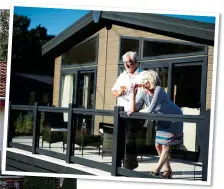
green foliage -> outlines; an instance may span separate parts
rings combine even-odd
[[[43,129],[43,124],[45,116],[44,112],[41,112],[40,123],[40,133],[42,133]]]
[[[32,135],[33,129],[33,115],[28,113],[28,114],[23,115],[21,111],[18,117],[14,123],[15,132],[16,136],[27,135]],[[42,133],[43,128],[44,114],[42,111],[40,119],[40,133]]]
[[[32,115],[31,114],[27,114],[23,115],[20,111],[20,113],[18,117],[14,123],[15,128],[15,132],[16,136],[23,135],[32,135],[33,121]]]
[[[27,134],[28,133],[32,133],[33,123],[32,115],[28,114],[27,113],[24,117],[23,124],[25,128]]]
[[[56,182],[55,178],[45,177],[25,177],[24,180],[23,188],[26,189],[55,189]]]
[[[77,180],[75,179],[69,178],[65,178],[63,182],[62,189],[76,189],[77,187]]]
[[[0,61],[5,61],[7,60],[8,44],[8,38],[9,22],[9,10],[0,10]]]
[[[23,128],[23,117],[21,111],[18,117],[14,123],[15,128],[15,132],[18,133],[22,132]]]

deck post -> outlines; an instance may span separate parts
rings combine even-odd
[[[121,167],[122,154],[121,154],[123,150],[122,141],[124,136],[123,135],[121,127],[123,125],[119,124],[121,123],[120,112],[123,111],[124,111],[124,107],[116,106],[114,108],[114,124],[113,131],[112,154],[112,166],[111,175],[114,176],[118,176],[117,169],[119,167]]]
[[[74,135],[74,131],[73,126],[74,128],[73,113],[73,108],[75,107],[74,104],[69,104],[68,112],[68,116],[67,131],[67,138],[66,155],[66,163],[70,163],[71,161],[71,155],[73,155],[73,146],[74,146],[73,142],[75,137]]]
[[[200,160],[202,163],[202,181],[207,181],[208,168],[208,164],[209,146],[209,142],[210,124],[210,110],[208,111],[202,112],[201,115],[202,115],[206,118],[202,121],[200,121],[200,122],[198,130],[199,137],[198,137],[200,148]]]
[[[40,112],[38,112],[38,104],[36,101],[34,105],[33,116],[33,133],[32,148],[32,154],[36,154],[36,150],[38,146],[39,148],[39,137],[40,133],[39,135],[40,129]]]
[[[210,110],[209,110],[204,113],[206,119],[204,121],[204,127],[203,132],[204,134],[202,144],[204,144],[203,149],[203,154],[202,161],[203,159],[202,164],[203,162],[202,169],[202,181],[207,181],[208,167],[208,162],[209,148],[209,144],[210,128]]]

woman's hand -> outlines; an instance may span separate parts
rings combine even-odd
[[[129,116],[133,113],[130,111],[128,111],[127,114]]]

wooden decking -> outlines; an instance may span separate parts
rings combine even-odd
[[[173,171],[173,179],[190,180],[201,180],[202,174],[202,168],[201,163],[185,161],[171,158],[171,164]],[[61,160],[54,158],[42,155],[37,155],[21,150],[13,148],[8,148],[9,151],[19,153],[24,153],[33,157],[38,158],[42,158],[46,160],[52,161],[81,170],[86,171],[92,174],[100,176],[109,176],[111,173],[107,172],[93,168],[77,164],[68,164],[63,160]],[[88,146],[84,148],[83,157],[78,145],[75,145],[75,156],[80,157],[98,162],[108,164],[110,165],[112,163],[112,159],[110,155],[102,157],[99,153],[99,151],[96,147],[92,147]],[[139,162],[139,166],[134,170],[137,171],[146,173],[152,171],[158,161],[158,156],[145,155],[142,157],[138,157]],[[49,144],[45,141],[43,144],[43,149],[64,154],[66,154],[66,148],[63,153],[63,146],[62,142],[54,143],[51,144],[51,148],[49,148]],[[28,145],[32,147],[32,137],[18,137],[14,138],[12,142]],[[39,145],[41,149],[42,141],[40,137],[40,143]]]

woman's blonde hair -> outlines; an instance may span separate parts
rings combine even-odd
[[[142,79],[143,83],[147,82],[148,80],[150,84],[152,89],[153,89],[157,86],[160,86],[161,84],[161,82],[157,72],[153,70],[147,70],[149,71],[145,71],[142,77]]]

